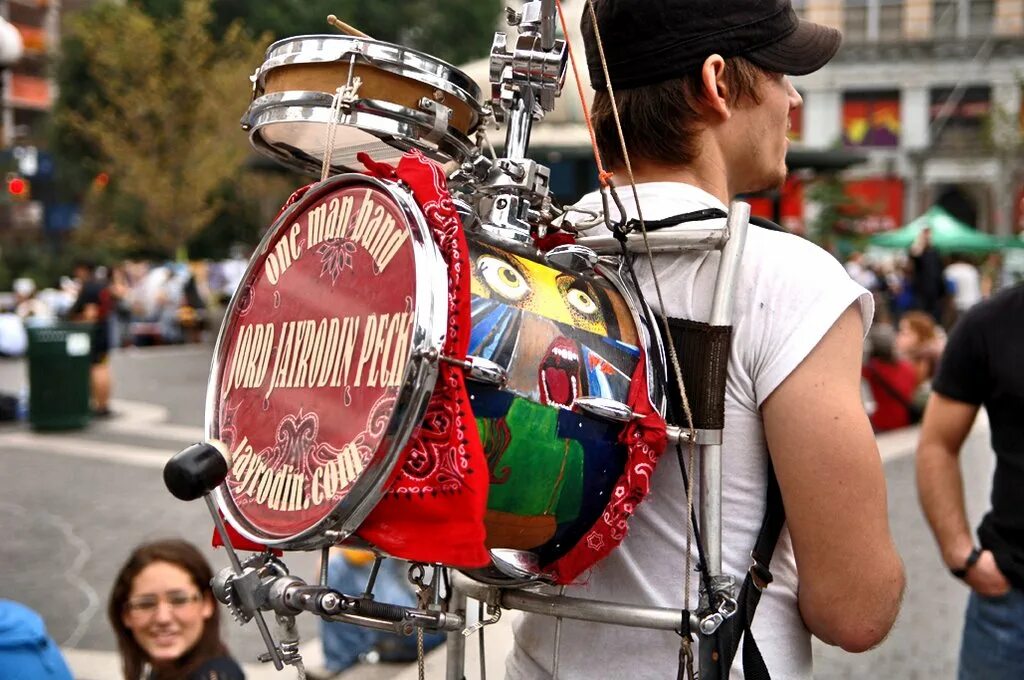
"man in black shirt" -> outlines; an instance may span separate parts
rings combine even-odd
[[[931,228],[922,229],[910,250],[910,260],[912,264],[913,282],[916,307],[931,315],[938,324],[943,321],[943,305],[946,295],[946,284],[943,272],[944,268],[941,255],[932,242]]]
[[[108,358],[110,329],[109,324],[110,311],[114,307],[108,282],[96,276],[96,266],[90,262],[81,262],[75,265],[75,277],[80,285],[79,293],[68,314],[72,320],[94,324],[91,336],[91,362],[90,382],[94,416],[105,417],[110,415],[109,403],[111,388],[111,378]]]
[[[917,455],[917,480],[921,503],[950,571],[973,589],[967,611],[960,656],[960,680],[1024,678],[1024,505],[1020,501],[1024,485],[1024,284],[1019,284],[970,309],[953,330],[941,361],[925,415]],[[978,529],[979,546],[973,542],[964,507],[963,487],[958,454],[980,407],[985,406],[991,426],[991,441],[996,457],[990,510]]]

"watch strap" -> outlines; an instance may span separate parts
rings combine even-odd
[[[981,549],[978,547],[973,547],[963,566],[959,568],[951,568],[950,570],[953,575],[960,579],[964,579],[966,577],[968,570],[977,563],[981,554]]]

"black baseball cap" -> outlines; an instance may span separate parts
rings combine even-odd
[[[612,84],[616,89],[628,89],[653,84],[681,76],[700,67],[712,53],[726,58],[740,56],[769,71],[794,75],[804,75],[820,69],[836,54],[842,39],[839,30],[799,19],[788,0],[593,0],[602,43]],[[589,8],[585,5],[581,24],[592,86],[596,90],[605,90],[607,85],[599,56]]]

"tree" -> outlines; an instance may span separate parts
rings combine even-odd
[[[423,51],[457,65],[488,54],[502,2],[498,0],[275,0],[271,2],[254,2],[250,0],[214,0],[215,26],[224,31],[234,20],[241,20],[253,36],[268,33],[278,39],[306,34],[337,33],[326,24],[326,15],[333,14],[376,39],[392,42]],[[171,18],[180,12],[182,0],[140,0],[141,6],[155,17]]]
[[[135,5],[101,5],[69,20],[69,41],[79,47],[84,74],[96,89],[73,102],[64,101],[57,113],[61,124],[82,150],[93,154],[95,165],[107,172],[116,191],[129,204],[112,207],[103,193],[94,191],[86,203],[85,228],[96,230],[114,228],[123,239],[161,254],[183,256],[186,243],[212,221],[221,209],[218,198],[222,184],[238,176],[249,153],[247,141],[239,129],[239,119],[251,96],[248,75],[260,61],[266,38],[252,39],[238,23],[230,24],[219,41],[212,37],[210,0],[185,0],[181,13],[158,21]],[[141,218],[134,229],[116,229],[117,213],[130,213],[133,205]]]

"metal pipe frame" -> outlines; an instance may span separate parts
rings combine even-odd
[[[700,515],[701,535],[705,544],[706,567],[712,579],[722,574],[722,478],[721,443],[700,446]],[[750,214],[750,204],[735,200],[730,206],[726,227],[728,238],[721,250],[721,256],[715,284],[709,321],[711,326],[729,326],[732,321],[735,283],[745,244]]]
[[[683,627],[682,610],[660,607],[650,607],[546,594],[524,590],[509,590],[479,583],[458,572],[452,572],[452,586],[454,591],[481,601],[495,602],[503,608],[570,619],[657,630],[681,631]],[[689,626],[695,631],[699,625],[699,619],[695,613],[689,613]],[[449,680],[455,679],[449,673]]]
[[[688,228],[681,230],[674,229],[654,231],[647,234],[647,240],[653,253],[676,253],[697,250],[718,250],[728,243],[731,234],[727,223],[726,227],[708,228]],[[622,251],[619,241],[602,229],[600,235],[582,235],[575,240],[579,244],[589,247],[599,254],[618,254]],[[647,253],[647,248],[642,234],[632,233],[627,238],[627,251],[634,253]]]

